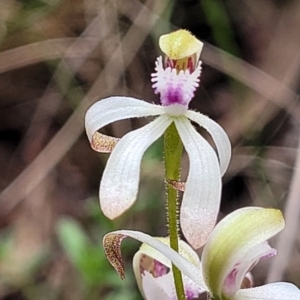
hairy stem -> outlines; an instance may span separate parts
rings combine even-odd
[[[180,163],[182,154],[183,146],[174,123],[172,123],[166,131],[164,137],[164,145],[165,167],[165,176],[166,180],[168,179],[179,180],[180,174]],[[170,238],[170,244],[171,248],[178,252],[179,247],[178,226],[179,223],[177,211],[178,213],[178,192],[173,188],[169,185],[167,185],[167,204],[168,226]],[[178,300],[186,300],[185,295],[181,271],[174,265],[172,265],[172,268],[176,290]]]

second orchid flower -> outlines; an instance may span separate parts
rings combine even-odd
[[[266,209],[255,207],[247,207],[235,211],[219,222],[209,237],[203,249],[201,264],[196,254],[189,246],[181,241],[181,250],[179,254],[171,249],[163,238],[158,239],[137,231],[122,230],[109,233],[104,237],[103,242],[108,259],[122,277],[124,277],[124,267],[120,250],[120,246],[122,239],[128,236],[145,243],[135,256],[133,263],[138,285],[146,300],[154,300],[158,299],[171,300],[177,300],[172,281],[168,281],[168,274],[165,270],[170,267],[171,261],[183,272],[185,291],[187,300],[196,299],[200,293],[207,291],[210,299],[219,300],[300,300],[300,290],[293,284],[282,282],[274,283],[256,287],[244,288],[243,284],[246,275],[261,258],[273,256],[277,251],[269,246],[267,240],[284,228],[284,220],[280,211],[275,209]],[[185,277],[189,278],[193,281],[188,281]]]

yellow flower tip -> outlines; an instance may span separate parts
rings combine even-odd
[[[285,220],[283,215],[281,211],[282,210],[276,209],[268,208],[270,209],[267,209],[271,217],[274,221],[275,222],[280,226],[282,227],[282,230],[285,226]]]
[[[166,65],[175,68],[179,71],[189,69],[192,71],[194,70],[199,58],[201,52],[203,47],[203,43],[190,33],[188,30],[181,29],[176,31],[169,34],[162,35],[159,40],[159,45],[162,52],[166,54]]]
[[[169,34],[162,35],[159,40],[159,45],[161,49],[169,58],[174,59],[180,59],[189,56],[202,50],[203,43],[201,42],[187,30],[181,29],[176,31]]]

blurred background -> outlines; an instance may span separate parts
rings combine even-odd
[[[138,201],[126,214],[112,222],[102,215],[98,202],[99,181],[108,156],[92,151],[84,131],[83,119],[86,109],[97,100],[112,95],[132,96],[159,104],[159,99],[153,92],[150,81],[156,58],[159,54],[158,39],[160,35],[179,28],[188,29],[206,44],[202,54],[203,66],[201,85],[191,106],[220,123],[230,136],[233,148],[233,157],[228,171],[223,178],[224,183],[220,219],[238,207],[249,205],[280,208],[286,212],[287,228],[270,243],[279,250],[277,257],[263,260],[253,271],[256,285],[283,279],[300,285],[299,225],[300,195],[300,168],[297,164],[300,112],[300,106],[298,97],[300,68],[300,0],[180,0],[176,1],[142,0],[0,0],[0,273],[0,300],[61,299],[141,300],[132,272],[131,261],[140,244],[129,240],[124,242],[122,247],[128,276],[123,282],[106,260],[102,247],[102,236],[109,231],[121,228],[142,230],[153,235],[166,235],[165,194],[163,179],[162,140],[157,141],[147,152],[143,160]],[[105,133],[120,137],[130,130],[146,123],[146,119],[115,122],[103,129]],[[182,161],[183,179],[188,171],[188,159],[185,154]]]

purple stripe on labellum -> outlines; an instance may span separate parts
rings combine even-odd
[[[197,64],[197,55],[196,53],[188,57],[186,57],[179,59],[172,59],[168,57],[166,57],[165,62],[165,66],[166,68],[170,67],[172,69],[176,69],[178,74],[181,70],[189,70],[190,73],[194,72]]]
[[[184,98],[182,85],[173,85],[172,83],[168,83],[166,87],[165,91],[166,92],[161,94],[161,103],[166,106],[168,106],[174,104],[187,105],[187,103],[185,103]]]
[[[156,277],[154,278],[159,277],[166,274],[170,271],[170,269],[158,261],[156,260],[154,260],[154,263],[153,276]]]
[[[190,68],[183,70],[177,70],[175,66],[173,68],[169,66],[165,69],[164,69],[161,56],[156,60],[156,66],[155,70],[156,72],[152,74],[152,78],[153,86],[155,93],[160,95],[161,104],[166,107],[176,105],[180,105],[186,110],[190,102],[194,95],[195,91],[199,84],[199,78],[201,70],[201,62],[199,61],[194,71],[191,74]],[[167,65],[175,64],[173,60],[169,60]],[[189,62],[187,59],[186,61],[187,65]],[[179,61],[178,59],[177,65]],[[182,64],[185,62],[181,62]]]
[[[139,264],[140,270],[140,274],[144,274],[145,271],[147,271],[152,274],[154,278],[160,277],[168,273],[170,270],[168,267],[156,260],[144,254],[141,257],[140,262],[140,266]]]
[[[194,290],[195,289],[187,289],[185,292],[186,300],[191,300],[197,298],[198,298],[199,294],[199,292]]]

